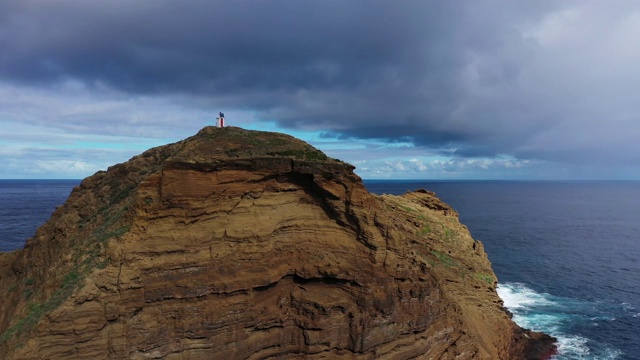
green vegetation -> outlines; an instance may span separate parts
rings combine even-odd
[[[57,308],[79,285],[83,278],[76,267],[69,273],[65,276],[59,289],[57,289],[49,299],[43,303],[31,302],[27,303],[27,315],[21,319],[3,333],[0,337],[0,342],[6,342],[14,336],[21,338],[30,332],[41,319],[43,315]]]
[[[241,153],[240,149],[236,148],[231,148],[233,149],[228,149],[224,151],[227,156],[232,157],[239,157]]]
[[[313,161],[323,161],[329,159],[326,155],[319,151],[314,149],[310,149],[300,150],[288,149],[290,150],[276,151],[272,152],[268,152],[267,155],[275,156],[292,157],[297,159]]]
[[[238,157],[262,155],[289,157],[296,159],[311,161],[325,161],[329,159],[324,153],[293,138],[282,134],[270,132],[245,130],[227,127],[205,132],[200,135],[203,139],[212,140],[218,143],[226,156],[234,158]]]
[[[483,281],[490,285],[492,285],[493,284],[495,279],[493,275],[489,274],[481,273],[477,273],[476,276],[479,280]]]
[[[426,260],[430,267],[435,267],[437,264],[434,260],[430,258],[426,258]]]
[[[288,146],[292,140],[285,138],[282,134],[259,131],[243,130],[226,127],[226,128],[217,129],[208,133],[204,133],[204,137],[207,139],[241,143],[252,147],[268,149],[276,147]]]
[[[419,214],[418,219],[422,221],[423,225],[416,231],[416,235],[424,237],[428,236],[432,231],[430,224],[427,218],[424,214]],[[410,212],[417,211],[415,210],[407,207],[403,207],[405,211]]]
[[[407,212],[416,212],[416,210],[412,208],[405,206],[400,205],[400,208]]]
[[[441,224],[441,225],[443,232],[439,239],[443,240],[445,242],[450,242],[455,239],[458,235],[458,231],[454,229],[450,228],[443,224]]]
[[[118,191],[116,187],[114,192],[113,190],[112,195],[110,200],[110,204],[116,204],[127,198],[135,188],[137,184],[130,184],[123,189]]]
[[[33,292],[34,291],[30,288],[28,288],[23,291],[23,297],[26,301],[27,300],[32,297]]]
[[[45,300],[41,302],[35,300],[27,302],[27,314],[8,329],[0,335],[0,342],[4,343],[13,338],[18,339],[17,346],[22,346],[25,338],[33,329],[44,315],[59,307],[82,283],[87,275],[96,268],[105,268],[109,260],[102,255],[109,239],[120,237],[130,230],[129,226],[116,226],[128,211],[129,203],[118,208],[106,206],[100,208],[99,212],[90,219],[83,221],[83,228],[88,227],[90,223],[103,222],[87,236],[76,240],[73,250],[74,254],[72,258],[74,264],[67,274],[63,277],[59,287]],[[36,282],[33,278],[27,278],[24,283],[28,288],[24,290],[23,296],[25,300],[41,298],[41,294],[35,297],[31,286]],[[117,199],[112,198],[110,202],[114,204],[119,202],[128,196],[120,197],[125,193],[132,191],[135,186],[129,185],[123,191],[117,192]]]
[[[431,233],[432,230],[431,229],[428,225],[425,225],[417,231],[417,234],[421,236],[426,236]]]
[[[456,267],[457,265],[456,261],[452,259],[449,255],[439,251],[431,251],[431,253],[439,262],[447,267]]]
[[[27,287],[23,290],[23,298],[26,300],[30,298],[32,296],[33,292],[32,286],[34,283],[35,282],[33,278],[29,278],[24,281],[24,285]]]

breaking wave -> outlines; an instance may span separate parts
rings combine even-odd
[[[632,312],[636,311],[626,304],[613,304],[585,301],[555,296],[545,293],[539,293],[521,283],[505,283],[499,285],[497,290],[505,305],[513,314],[513,320],[523,328],[544,332],[558,339],[558,355],[554,356],[555,360],[592,359],[605,360],[622,359],[623,353],[609,345],[586,335],[590,331],[581,331],[588,327],[597,327],[604,323],[615,321],[617,316],[633,316]]]

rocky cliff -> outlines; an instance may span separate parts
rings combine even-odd
[[[20,251],[0,254],[0,359],[272,359],[279,358],[414,359],[509,359],[542,358],[554,348],[550,337],[518,328],[510,319],[495,291],[496,279],[481,243],[473,239],[454,211],[428,191],[420,190],[399,196],[369,194],[349,164],[329,158],[306,143],[282,134],[208,127],[184,141],[154,149],[85,179]]]

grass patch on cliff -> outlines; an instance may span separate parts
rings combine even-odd
[[[253,151],[264,154],[265,150],[270,151],[274,149],[295,146],[294,140],[290,138],[284,137],[280,134],[260,131],[243,130],[227,127],[221,128],[200,134],[202,138],[214,140],[220,144],[226,145],[226,147],[233,146],[240,146],[232,150],[226,150],[225,155],[232,157],[236,157],[245,154],[249,154]]]
[[[34,299],[27,303],[26,315],[17,321],[3,333],[0,336],[0,343],[5,343],[15,338],[17,347],[21,347],[29,334],[39,322],[43,316],[59,307],[83,282],[86,276],[96,268],[103,268],[108,264],[108,260],[102,255],[109,239],[119,237],[130,231],[129,225],[118,226],[123,217],[128,212],[129,203],[116,209],[104,209],[92,221],[101,221],[100,225],[87,236],[77,240],[73,249],[74,253],[72,257],[73,265],[61,280],[58,288],[44,301],[36,301],[35,299],[42,299],[43,293],[33,293],[32,287],[35,282],[31,277],[23,281],[27,288],[24,295],[25,300]],[[113,212],[110,216],[109,210]]]
[[[448,254],[438,251],[433,250],[431,253],[440,263],[447,267],[455,267],[458,265],[456,261],[451,258]]]
[[[313,161],[323,161],[329,159],[326,155],[321,152],[317,150],[311,150],[307,149],[303,150],[290,149],[288,150],[269,152],[267,152],[267,155],[275,156],[290,157],[297,159]]]
[[[223,148],[224,154],[229,157],[234,158],[250,156],[261,156],[266,155],[280,157],[286,157],[303,160],[312,161],[324,161],[329,159],[324,153],[312,147],[303,145],[291,139],[283,138],[277,134],[272,134],[264,132],[248,131],[239,131],[236,129],[222,128],[207,134],[207,138],[218,140]]]
[[[137,185],[133,183],[128,185],[122,189],[118,189],[116,186],[112,192],[110,200],[110,204],[116,204],[127,198],[137,186]]]
[[[237,148],[231,148],[233,149],[228,149],[224,151],[225,154],[230,157],[239,157],[241,154],[241,150]]]
[[[448,227],[444,224],[440,223],[442,231],[440,235],[440,240],[448,243],[454,240],[458,235],[458,231],[454,229]]]
[[[421,221],[422,225],[416,231],[416,235],[424,237],[426,237],[433,232],[433,230],[430,225],[432,225],[424,214],[419,214],[418,219]],[[405,206],[401,206],[405,211],[410,212],[416,212],[416,210]]]
[[[495,278],[493,275],[489,274],[481,273],[477,273],[476,276],[477,279],[485,282],[490,285],[493,285]]]
[[[4,332],[0,337],[0,342],[5,343],[16,336],[17,340],[17,346],[21,347],[25,338],[34,328],[45,314],[57,308],[79,285],[83,278],[78,271],[78,267],[76,267],[64,277],[59,289],[57,289],[47,301],[41,303],[37,302],[27,302],[27,315],[22,318]]]
[[[33,292],[34,291],[30,288],[28,288],[23,291],[23,297],[26,301],[27,300],[32,297]]]
[[[416,212],[416,210],[412,208],[406,206],[400,205],[400,208],[407,212]]]
[[[457,231],[454,230],[450,228],[445,228],[444,231],[444,240],[447,242],[449,242],[453,240],[457,234]]]
[[[431,228],[427,225],[417,230],[417,235],[424,236],[426,236],[432,232]]]
[[[18,336],[19,338],[24,335],[26,329],[31,329],[37,324],[44,313],[41,306],[37,304],[31,304],[31,303],[27,305],[28,309],[27,315],[21,319],[12,326],[5,331],[0,337],[0,343],[5,343],[11,339],[15,336]],[[22,346],[23,344],[19,342],[18,347]]]

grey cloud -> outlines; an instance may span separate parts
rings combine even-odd
[[[230,92],[283,89],[340,87],[347,88],[361,82],[379,66],[396,63],[414,43],[417,35],[413,25],[420,11],[413,14],[408,10],[419,10],[423,7],[416,1],[407,10],[385,2],[302,2],[296,1],[262,2],[243,1],[225,2],[192,1],[188,2],[144,1],[84,2],[74,1],[25,3],[24,7],[5,9],[11,16],[2,28],[0,42],[11,56],[3,57],[1,70],[3,77],[28,82],[56,81],[68,77],[79,78],[88,82],[102,82],[118,88],[135,92],[182,91]],[[406,16],[414,17],[414,21],[407,21]]]
[[[323,130],[337,138],[380,139],[391,142],[410,141],[422,148],[460,157],[491,157],[506,153],[517,158],[583,164],[594,161],[628,165],[637,163],[639,124],[640,42],[634,40],[640,27],[633,20],[640,8],[634,1],[621,1],[614,7],[598,1],[404,1],[400,2],[378,1],[197,1],[180,2],[145,0],[100,2],[86,1],[8,1],[0,5],[0,80],[24,86],[49,87],[69,80],[82,82],[90,92],[105,88],[133,96],[161,97],[182,96],[184,106],[195,105],[201,112],[219,107],[253,111],[256,117],[285,127]]]

